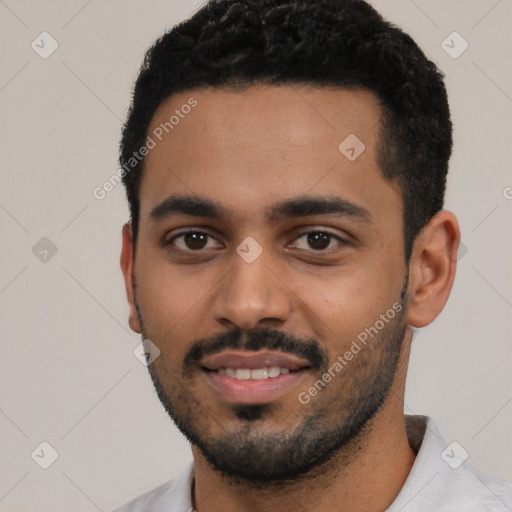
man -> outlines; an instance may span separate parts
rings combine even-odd
[[[444,442],[432,418],[403,415],[403,399],[413,329],[429,325],[444,308],[453,284],[460,233],[456,217],[442,206],[452,141],[450,115],[442,75],[407,35],[387,22],[363,0],[214,0],[158,40],[148,52],[138,78],[121,145],[121,164],[131,212],[131,222],[123,227],[122,267],[130,309],[130,327],[143,336],[152,380],[166,410],[191,443],[194,461],[177,480],[163,485],[121,507],[120,511],[367,511],[467,511],[512,510],[512,485],[478,473]]]

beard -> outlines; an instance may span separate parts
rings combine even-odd
[[[206,355],[217,353],[224,349],[242,349],[254,351],[262,349],[277,350],[297,355],[308,360],[316,380],[326,373],[335,360],[330,361],[327,353],[316,340],[300,338],[284,332],[266,328],[244,333],[237,329],[212,338],[195,341],[184,357],[181,372],[166,370],[165,362],[158,361],[148,366],[155,389],[163,406],[176,425],[189,441],[201,451],[212,468],[235,483],[258,488],[270,488],[312,477],[332,460],[335,455],[344,455],[347,461],[358,449],[357,442],[371,431],[371,422],[385,403],[394,381],[406,329],[405,312],[406,279],[401,296],[401,310],[354,357],[307,405],[301,405],[298,411],[292,411],[277,424],[271,419],[284,408],[280,402],[255,405],[230,405],[235,425],[231,421],[228,429],[215,418],[215,411],[194,391],[193,378],[200,371],[197,362]],[[150,337],[137,304],[143,337],[153,340],[164,352],[166,343]],[[204,418],[219,428],[220,433],[212,434]]]

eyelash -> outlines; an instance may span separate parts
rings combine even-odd
[[[349,245],[348,241],[328,231],[319,229],[312,229],[301,233],[293,240],[295,241],[314,233],[320,233],[325,234],[338,241],[338,246],[344,246]],[[175,235],[168,240],[164,242],[164,246],[169,246],[174,245],[174,241],[189,234],[200,234],[205,235],[210,238],[215,239],[213,236],[206,232],[198,230],[187,230]],[[328,248],[315,250],[316,249],[301,249],[301,250],[314,253],[314,254],[329,253],[334,247],[326,247]],[[195,253],[199,254],[205,251],[202,249],[197,249],[199,250],[177,248],[177,250],[187,253]],[[331,240],[329,242],[330,245]]]

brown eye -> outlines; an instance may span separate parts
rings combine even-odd
[[[203,249],[207,248],[209,242],[214,239],[207,233],[199,231],[189,231],[174,236],[164,245],[175,246],[182,251],[193,252],[197,252]]]
[[[326,231],[318,230],[312,230],[299,235],[294,243],[295,247],[304,250],[322,252],[322,251],[327,252],[327,249],[332,249],[336,247],[341,247],[349,243],[337,235]]]
[[[329,246],[331,239],[331,235],[327,233],[323,232],[313,232],[308,234],[307,238],[307,242],[311,248],[317,250],[321,250],[325,249]]]
[[[204,233],[196,232],[191,232],[193,233],[188,233],[184,235],[184,242],[187,248],[195,250],[201,249],[205,247],[207,242],[208,235]]]

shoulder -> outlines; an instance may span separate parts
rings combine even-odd
[[[194,476],[193,467],[193,462],[174,480],[169,481],[133,499],[127,503],[112,512],[162,512],[170,510],[174,512],[189,512],[192,510],[191,499],[191,489]]]
[[[512,510],[512,483],[481,473],[470,464],[464,463],[458,470],[449,472],[446,481],[453,489],[458,491],[459,498],[464,500],[466,507],[464,510],[473,511],[481,510],[492,511],[508,511]]]
[[[400,510],[404,512],[424,512],[434,510],[438,512],[479,512],[483,510],[489,512],[508,511],[512,510],[512,484],[481,473],[468,463],[466,450],[457,442],[446,443],[433,420],[424,416],[405,416],[410,445],[418,454],[408,477],[401,491],[388,511],[393,512]]]

